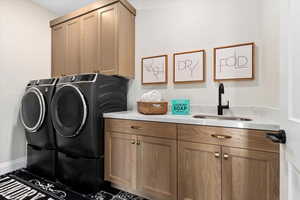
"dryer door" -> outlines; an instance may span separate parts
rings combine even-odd
[[[24,127],[28,132],[33,133],[34,133],[39,130],[43,123],[44,122],[46,110],[45,105],[45,100],[42,93],[41,92],[38,88],[34,87],[31,87],[33,88],[28,89],[22,99],[21,106],[20,114],[21,122]]]
[[[53,124],[55,129],[57,133],[63,137],[71,138],[76,136],[79,134],[85,123],[87,118],[87,105],[84,97],[81,91],[77,87],[73,85],[68,84],[58,89],[53,98],[51,105],[51,111]]]

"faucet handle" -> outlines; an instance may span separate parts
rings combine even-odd
[[[229,109],[230,108],[230,104],[228,99],[227,103],[228,104],[224,106],[225,109]]]

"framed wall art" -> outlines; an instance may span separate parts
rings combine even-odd
[[[179,53],[175,53],[173,56],[173,82],[176,83],[185,83],[204,82],[205,80],[205,51],[203,50],[195,50],[197,51],[192,51]]]
[[[219,47],[214,49],[214,81],[239,80],[250,80],[254,79],[254,57],[255,43],[244,43],[246,44],[241,44],[223,47]]]
[[[142,83],[143,85],[150,84],[166,84],[168,80],[168,69],[167,71],[168,65],[168,56],[166,55],[162,55],[158,56],[146,57],[142,58],[142,73],[141,75],[142,79]]]

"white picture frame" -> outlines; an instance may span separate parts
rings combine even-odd
[[[214,48],[214,81],[240,80],[254,80],[254,68],[255,62],[254,57],[255,43],[244,43],[246,44],[241,44],[229,46]]]
[[[204,82],[205,80],[205,50],[197,50],[193,51],[177,53],[173,54],[173,82],[176,83],[187,83]]]
[[[142,71],[141,77],[142,85],[153,84],[166,84],[168,81],[168,56],[166,55],[160,55],[158,56],[146,57],[142,58],[142,68],[141,73]]]

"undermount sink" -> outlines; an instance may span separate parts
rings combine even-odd
[[[239,117],[222,116],[217,116],[207,115],[194,115],[193,118],[202,119],[209,119],[222,120],[226,120],[241,121],[252,121],[252,119]]]

